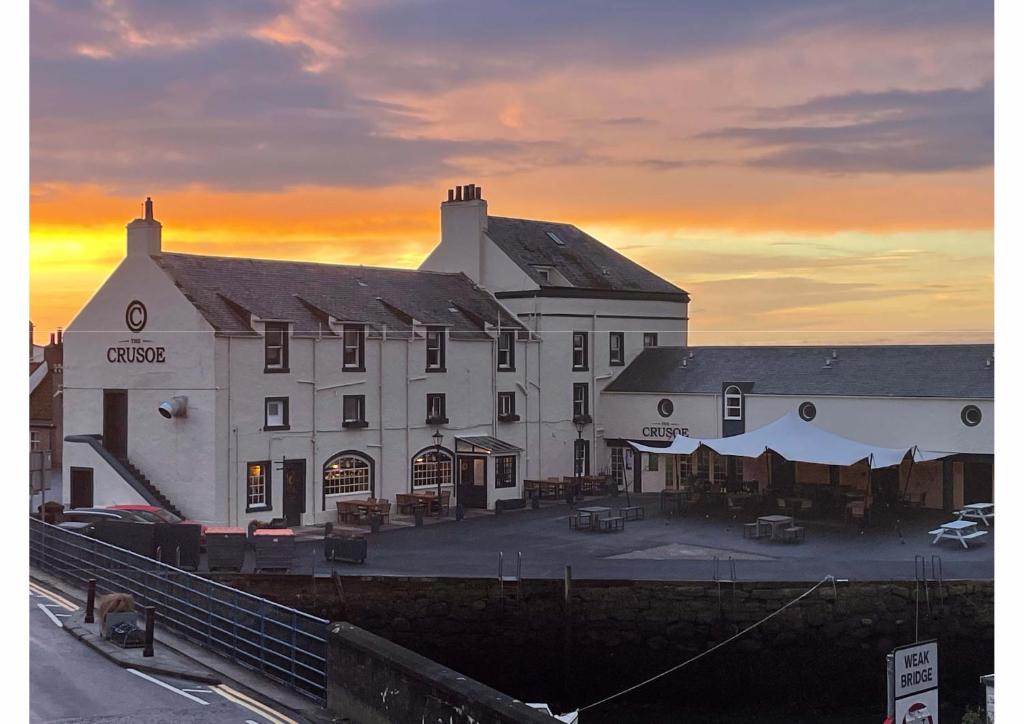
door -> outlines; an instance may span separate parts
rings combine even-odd
[[[993,502],[993,464],[986,462],[964,462],[964,481],[963,496],[964,504],[979,502],[989,503]]]
[[[71,508],[93,507],[94,503],[93,469],[89,468],[80,468],[72,467],[70,471],[70,497],[69,504]]]
[[[487,508],[487,458],[480,456],[471,456],[459,455],[459,481],[458,502],[466,508]]]
[[[123,460],[127,458],[127,392],[123,390],[103,390],[103,444],[108,451],[117,458]]]
[[[590,476],[590,440],[578,439],[574,441],[574,475],[579,476]]]
[[[305,511],[306,488],[305,484],[306,466],[305,460],[285,460],[283,467],[283,513],[288,526],[297,526],[301,524],[301,516]]]

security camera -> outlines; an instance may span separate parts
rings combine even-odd
[[[158,407],[158,412],[164,417],[168,419],[176,417],[183,417],[187,416],[187,397],[183,396],[175,396],[169,401],[162,402]]]

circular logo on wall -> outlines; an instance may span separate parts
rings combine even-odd
[[[140,332],[145,326],[148,318],[146,307],[141,301],[133,300],[128,304],[125,314],[125,319],[128,329],[133,332]]]
[[[672,401],[666,398],[660,400],[657,406],[658,414],[664,418],[670,417],[674,411],[674,405]]]
[[[982,421],[982,413],[979,407],[975,405],[968,405],[963,407],[961,413],[961,418],[964,425],[971,427],[977,426]]]
[[[816,408],[814,404],[808,401],[809,402],[804,402],[799,406],[798,411],[799,416],[805,421],[812,421],[816,415]]]

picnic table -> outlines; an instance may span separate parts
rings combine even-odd
[[[985,523],[986,527],[990,527],[990,519],[994,517],[994,503],[972,503],[962,507],[958,514],[960,521],[967,520],[981,521]]]
[[[771,529],[769,537],[773,539],[777,537],[777,532],[780,527],[789,527],[793,525],[795,519],[791,516],[779,515],[758,516],[757,521],[759,531],[762,526],[767,526]]]
[[[987,535],[988,531],[981,531],[977,530],[977,523],[973,521],[960,520],[944,523],[938,528],[928,533],[935,536],[932,542],[933,545],[942,539],[958,540],[965,550],[968,548],[967,541]]]
[[[571,524],[578,529],[593,529],[595,520],[602,517],[610,517],[612,509],[610,507],[598,506],[577,508],[575,517],[570,519]]]

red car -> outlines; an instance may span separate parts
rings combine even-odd
[[[207,526],[188,519],[183,519],[176,515],[162,508],[155,506],[139,504],[124,504],[120,505],[107,506],[109,509],[130,511],[150,522],[176,523],[200,525],[201,535],[201,543],[205,543],[205,537]]]

